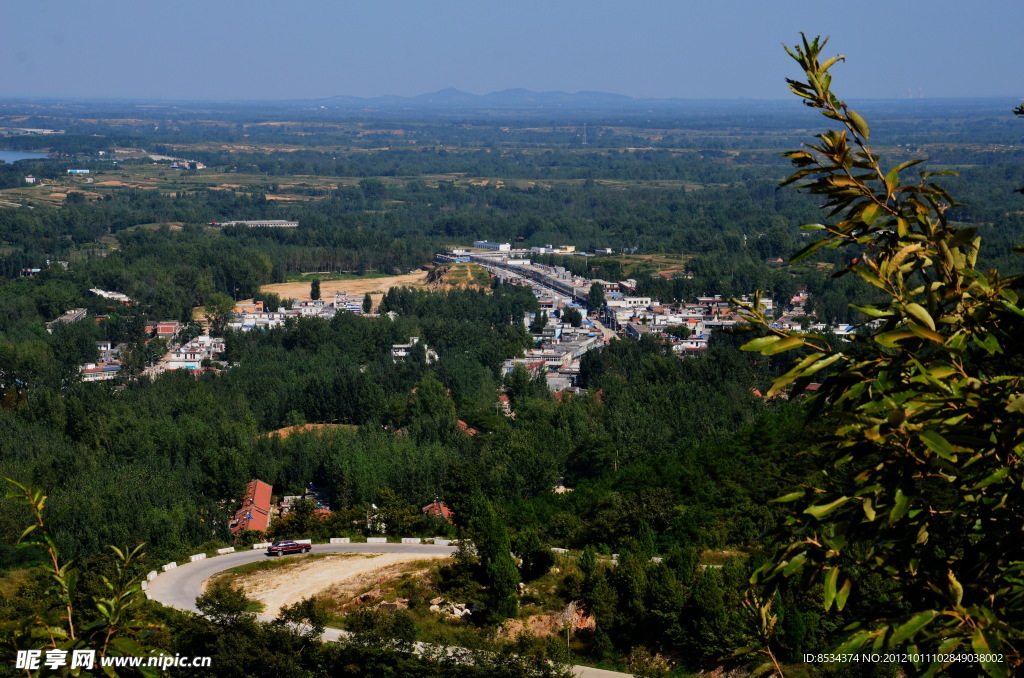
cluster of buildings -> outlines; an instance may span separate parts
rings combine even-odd
[[[259,479],[252,479],[247,485],[238,509],[233,513],[229,521],[229,527],[232,534],[237,536],[242,530],[248,530],[266,533],[271,523],[277,518],[286,516],[294,510],[296,502],[303,500],[315,502],[314,514],[324,520],[332,514],[329,498],[326,492],[316,489],[311,482],[302,495],[284,496],[277,504],[273,500],[273,489],[271,485]],[[436,497],[433,502],[421,508],[421,514],[430,517],[439,517],[451,523],[454,517],[453,511]],[[382,514],[375,504],[367,509],[366,524],[367,531],[382,533],[386,531],[387,527]]]
[[[586,320],[577,328],[563,321],[563,317],[549,316],[547,323],[535,337],[537,343],[536,347],[525,352],[523,357],[505,360],[502,368],[503,374],[511,374],[517,365],[521,366],[534,377],[543,377],[551,391],[576,390],[580,367],[580,360],[586,352],[602,347],[605,342],[601,332],[594,329],[592,321]],[[535,318],[531,315],[524,318],[524,324],[530,325]],[[564,306],[560,313],[564,313]]]
[[[80,373],[83,381],[88,382],[112,380],[120,375],[122,368],[121,355],[126,346],[122,343],[114,346],[107,340],[95,342],[100,356],[99,360],[95,363],[90,363],[80,366]]]
[[[198,370],[202,368],[204,360],[213,360],[224,352],[225,348],[224,339],[202,335],[192,339],[186,343],[171,350],[165,358],[165,370]]]
[[[579,254],[573,246],[550,246],[513,249],[509,243],[474,242],[474,249],[455,249],[435,257],[439,263],[457,260],[477,262],[503,283],[531,286],[542,310],[549,314],[549,324],[538,338],[538,348],[524,358],[506,361],[505,368],[509,372],[519,363],[538,376],[543,373],[554,390],[568,382],[573,386],[573,371],[578,372],[578,356],[608,339],[604,327],[621,337],[638,339],[646,335],[655,335],[682,355],[692,355],[707,349],[711,332],[742,322],[728,300],[719,296],[699,297],[695,303],[663,304],[653,298],[636,295],[637,280],[609,281],[575,275],[566,268],[531,262],[530,254]],[[576,307],[586,319],[585,305],[593,283],[600,284],[606,302],[601,309],[591,309],[593,325],[589,321],[577,330],[557,320],[567,308]],[[798,327],[796,318],[806,315],[807,292],[800,292],[789,301],[790,312],[778,320],[778,326],[783,328]],[[841,336],[854,330],[849,326],[834,328],[819,323],[807,328],[813,331],[832,331]],[[772,298],[761,298],[760,303],[770,313],[774,310]],[[600,249],[593,254],[610,254],[610,249]]]
[[[221,227],[228,226],[245,226],[251,228],[297,228],[299,224],[297,221],[281,220],[238,220],[222,222],[213,221],[208,225]]]
[[[65,261],[45,259],[45,267],[40,268],[36,267],[25,268],[21,270],[21,277],[33,277],[38,274],[54,265],[58,265],[67,270],[69,269],[69,262]]]
[[[544,254],[556,254],[567,255],[582,254],[587,255],[582,252],[578,252],[576,247],[572,245],[566,245],[554,246],[549,244],[542,246],[533,246],[529,248],[513,248],[509,242],[502,243],[487,241],[474,241],[473,248],[487,251],[507,253],[511,255]],[[611,255],[614,251],[610,248],[598,248],[593,251],[592,255]],[[466,254],[468,250],[452,249],[452,254]]]
[[[610,293],[606,298],[604,317],[606,324],[626,337],[637,339],[645,335],[655,335],[671,345],[676,352],[684,355],[706,350],[711,332],[738,324],[741,320],[729,302],[718,295],[711,297],[699,297],[695,303],[663,304],[648,297],[641,297]],[[669,328],[684,327],[688,330],[684,338],[668,332]],[[772,299],[762,298],[761,303],[770,312],[773,306]]]
[[[541,328],[536,327],[536,317],[532,314],[526,315],[523,320],[525,326],[534,328],[535,347],[525,353],[523,357],[505,360],[503,364],[503,374],[510,374],[518,364],[526,369],[533,377],[545,379],[549,389],[556,392],[577,389],[580,359],[586,352],[603,346],[607,338],[602,328],[588,314],[587,308],[578,302],[576,297],[567,294],[544,280],[547,267],[535,265],[527,269],[536,274],[531,276],[524,275],[522,268],[518,270],[481,264],[503,283],[530,286],[540,306],[540,313],[547,314],[547,323]],[[567,321],[566,314],[571,308],[577,312],[583,320],[577,328]],[[531,266],[527,264],[516,264],[520,267]]]
[[[350,295],[343,291],[337,291],[332,303],[324,300],[293,300],[291,307],[278,308],[275,312],[265,308],[262,301],[239,303],[233,310],[227,325],[230,329],[245,331],[256,329],[263,330],[283,325],[289,317],[319,317],[329,321],[339,312],[347,312],[357,314],[363,314],[363,296]]]

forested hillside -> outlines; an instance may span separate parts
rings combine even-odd
[[[783,664],[832,646],[851,624],[912,603],[883,571],[843,564],[861,593],[840,610],[830,609],[835,590],[781,578],[771,591],[773,633],[758,625],[750,577],[765,572],[792,516],[777,496],[830,483],[836,471],[805,452],[834,429],[802,396],[771,393],[789,358],[740,351],[750,326],[713,332],[708,349],[682,359],[661,337],[619,338],[581,358],[578,391],[550,392],[543,378],[501,366],[535,345],[528,318],[541,310],[530,288],[495,283],[486,289],[389,289],[373,313],[293,318],[269,330],[226,331],[223,357],[194,372],[144,373],[167,349],[145,325],[177,319],[190,337],[202,333],[197,317],[251,297],[276,310],[283,300],[260,290],[265,284],[330,276],[395,275],[432,264],[436,252],[484,239],[521,247],[570,244],[599,256],[542,255],[537,259],[587,277],[635,281],[636,293],[669,303],[763,291],[783,307],[800,291],[809,293],[807,314],[830,324],[862,319],[852,307],[885,301],[869,275],[837,275],[863,259],[862,245],[820,250],[813,261],[790,258],[818,236],[799,225],[822,220],[822,195],[777,189],[790,169],[778,150],[793,147],[809,118],[789,108],[716,117],[706,112],[595,122],[585,146],[570,122],[507,118],[389,120],[285,118],[273,125],[254,122],[277,110],[178,112],[171,126],[158,106],[134,123],[114,116],[113,104],[74,118],[26,118],[22,125],[60,122],[68,133],[3,139],[8,147],[51,151],[56,157],[0,166],[0,475],[44,492],[51,544],[14,548],[34,514],[14,498],[0,503],[0,637],[12,647],[41,628],[52,581],[40,565],[54,549],[77,562],[81,584],[70,596],[82,626],[99,619],[91,604],[119,562],[105,547],[145,545],[145,555],[127,564],[127,576],[235,543],[228,523],[249,480],[259,477],[280,497],[316,487],[330,497],[331,516],[320,519],[308,505],[271,525],[269,538],[363,538],[387,530],[391,537],[460,537],[477,543],[479,559],[466,554],[439,569],[438,581],[484,611],[469,624],[488,647],[526,656],[568,660],[561,635],[501,646],[495,629],[530,605],[579,606],[593,624],[569,638],[572,660],[642,671],[669,664],[677,674],[750,664],[740,647],[768,647]],[[215,655],[222,674],[358,675],[359,664],[402,675],[529,675],[559,668],[509,662],[462,668],[413,659],[387,639],[396,634],[410,642],[430,630],[410,616],[351,618],[366,645],[323,646],[286,625],[257,623],[237,591],[215,589],[204,619],[139,600],[123,633],[153,650]],[[942,219],[984,239],[976,269],[1016,273],[1024,210],[1021,132],[990,110],[953,107],[955,121],[933,114],[908,129],[906,108],[878,103],[878,138],[894,164],[928,156],[930,168],[960,172],[934,179],[957,197]],[[110,382],[83,383],[79,366],[97,361],[100,340],[123,345],[123,373]],[[813,666],[804,675],[901,675],[896,662],[871,666]],[[294,219],[297,228],[220,226],[216,221]],[[455,510],[453,523],[425,515],[420,508],[437,498]],[[186,158],[207,167],[175,170],[147,153]],[[85,321],[45,325],[73,307],[87,309]],[[291,620],[323,621],[310,603],[291,610]],[[96,288],[127,294],[130,305],[89,292]],[[415,337],[421,341],[401,360],[391,350]],[[765,317],[759,341],[782,334]],[[89,182],[65,174],[72,167],[90,169]],[[549,591],[540,603],[516,584]],[[555,569],[551,547],[570,550]],[[237,543],[247,547],[260,535],[242,534]]]

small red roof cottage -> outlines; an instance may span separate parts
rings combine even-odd
[[[441,516],[450,523],[454,522],[452,520],[454,513],[443,502],[435,499],[435,501],[422,508],[422,512],[430,516]]]
[[[242,506],[235,514],[231,522],[231,533],[235,534],[244,529],[265,532],[269,526],[270,518],[272,486],[254,478],[248,485],[242,501]]]

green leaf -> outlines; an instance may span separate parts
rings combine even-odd
[[[770,502],[775,503],[786,503],[795,501],[800,499],[805,496],[806,492],[802,490],[787,494],[777,498],[770,500]]]
[[[870,317],[877,318],[888,317],[893,315],[893,311],[890,309],[880,307],[876,305],[865,305],[863,306],[852,304],[850,306]]]
[[[29,525],[23,532],[17,541],[19,544],[28,535],[36,529],[39,525]]]
[[[981,338],[977,334],[972,337],[975,344],[984,349],[991,355],[1002,353],[1002,349],[995,334],[988,334]]]
[[[869,522],[874,521],[876,516],[876,513],[874,509],[872,500],[870,497],[866,497],[862,503],[862,507],[866,517],[867,517]]]
[[[894,166],[886,175],[884,180],[886,185],[887,193],[890,195],[895,192],[899,184],[899,170]]]
[[[815,242],[803,248],[790,258],[790,263],[796,263],[814,253],[816,250],[833,242],[833,238],[829,237]]]
[[[982,489],[1002,480],[1010,473],[1010,467],[1003,467],[991,474],[971,488],[972,491]]]
[[[853,110],[848,110],[847,112],[856,133],[864,140],[868,140],[870,133],[869,127],[863,117]]]
[[[1003,678],[1008,676],[1006,662],[993,662],[994,656],[1000,648],[998,642],[994,648],[989,635],[984,628],[979,627],[975,631],[972,637],[972,646],[976,653],[983,656],[989,660],[980,662],[986,673],[994,678]]]
[[[831,567],[825,576],[824,583],[824,608],[827,612],[831,607],[836,595],[836,588],[839,572],[839,567]]]
[[[928,430],[924,430],[918,434],[918,438],[924,443],[927,448],[941,457],[951,461],[955,460],[955,449],[943,436],[936,432]]]
[[[909,497],[903,493],[902,489],[898,489],[895,494],[895,501],[889,516],[889,524],[895,524],[906,513],[909,503]]]
[[[796,348],[803,346],[805,342],[804,338],[793,336],[789,336],[778,342],[773,343],[761,349],[762,355],[774,355]]]
[[[919,322],[927,326],[930,330],[935,331],[936,327],[934,321],[929,313],[923,307],[916,303],[909,303],[904,306],[905,311],[912,317]]]
[[[840,506],[847,501],[850,497],[844,496],[828,504],[812,506],[804,510],[805,513],[819,520],[832,511]]]
[[[748,342],[741,347],[741,350],[748,351],[760,351],[770,345],[782,340],[782,337],[775,335],[767,335],[769,336],[758,337]]]
[[[876,274],[865,266],[857,266],[854,270],[856,274],[867,282],[876,287],[883,290],[887,289],[886,283]]]
[[[838,654],[853,654],[859,651],[874,633],[871,631],[859,631],[850,637],[833,651]]]
[[[1024,411],[1024,396],[1020,395],[1012,395],[1010,398],[1008,403],[1005,408],[1007,412],[1019,412]]]
[[[806,559],[806,553],[799,553],[786,564],[783,570],[783,576],[788,577],[798,571],[803,565]]]
[[[869,226],[873,224],[881,212],[882,206],[879,204],[874,202],[867,205],[861,212],[860,217],[863,222]]]
[[[874,335],[873,339],[878,343],[884,346],[892,348],[898,348],[898,342],[908,338],[917,337],[913,331],[908,329],[904,330],[894,330]]]
[[[852,582],[850,579],[846,579],[836,595],[836,606],[839,611],[843,610],[848,599],[852,588]]]
[[[928,610],[915,615],[908,621],[895,629],[889,641],[890,646],[898,647],[911,638],[919,631],[932,621],[939,614],[934,610]]]

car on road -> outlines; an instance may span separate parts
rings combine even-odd
[[[276,541],[267,548],[266,555],[271,556],[279,556],[291,553],[308,553],[311,549],[311,544],[300,543],[293,541],[288,540],[284,541]]]

